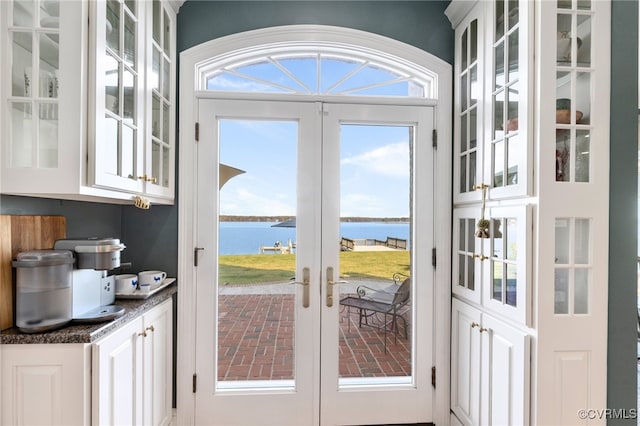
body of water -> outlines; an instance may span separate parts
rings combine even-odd
[[[220,233],[219,238],[220,244],[219,255],[244,254],[259,254],[261,246],[273,246],[277,240],[285,246],[289,240],[296,242],[296,228],[273,227],[274,222],[220,222]],[[341,237],[352,239],[376,239],[384,241],[387,237],[391,237],[409,240],[409,223],[359,222],[345,222],[340,225]]]

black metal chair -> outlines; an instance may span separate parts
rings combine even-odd
[[[408,331],[407,322],[402,308],[410,301],[411,281],[409,277],[405,278],[400,285],[403,274],[394,274],[394,284],[380,290],[375,289],[362,285],[357,288],[357,296],[347,296],[340,300],[340,305],[345,306],[350,317],[351,308],[358,308],[359,324],[359,328],[364,325],[382,330],[384,331],[384,349],[386,354],[387,344],[387,332],[393,333],[395,341],[397,341],[397,336],[400,331],[399,324],[399,320],[403,323],[404,337],[408,339]],[[383,315],[382,319],[373,320],[379,315]]]

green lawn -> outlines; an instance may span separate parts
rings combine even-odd
[[[227,255],[219,257],[220,284],[247,284],[290,280],[295,274],[295,254],[253,254],[251,255]],[[340,277],[362,277],[391,279],[394,273],[399,272],[409,275],[410,251],[386,251],[382,252],[340,252]]]

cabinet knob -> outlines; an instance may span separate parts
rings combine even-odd
[[[148,176],[145,174],[142,176],[138,176],[137,180],[141,180],[155,184],[157,183],[157,179],[156,177]]]
[[[155,331],[155,329],[153,325],[150,326],[145,329],[145,333],[148,329],[148,331],[153,332]]]
[[[473,322],[470,324],[471,328],[479,327],[481,325],[477,324],[479,323]]]
[[[146,330],[137,334],[138,336],[147,337],[147,335]]]

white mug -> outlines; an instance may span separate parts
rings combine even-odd
[[[138,276],[134,274],[122,274],[115,276],[116,286],[116,293],[121,294],[129,294],[135,291],[138,287]]]
[[[143,271],[138,273],[139,283],[140,288],[141,292],[146,292],[150,291],[151,287],[158,287],[167,276],[166,272],[160,271]]]

